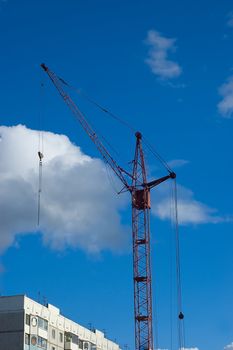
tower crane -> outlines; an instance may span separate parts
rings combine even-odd
[[[53,72],[43,63],[41,67],[47,74],[53,83],[66,104],[77,119],[89,137],[93,142],[104,160],[122,183],[125,190],[129,192],[131,196],[132,214],[132,231],[133,253],[133,270],[134,292],[134,313],[135,335],[135,350],[154,350],[153,343],[152,316],[152,279],[151,274],[150,241],[150,211],[151,207],[150,198],[150,190],[154,187],[169,179],[176,179],[176,174],[170,170],[168,175],[152,181],[148,182],[147,178],[144,155],[142,145],[142,135],[139,131],[135,133],[136,141],[132,172],[130,173],[119,166],[105,147],[80,110],[63,87],[65,82]]]

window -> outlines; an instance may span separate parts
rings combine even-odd
[[[79,339],[77,335],[73,334],[72,335],[72,343],[78,345],[79,343]]]
[[[71,334],[69,333],[65,333],[65,342],[71,342],[72,338]]]
[[[39,336],[38,337],[38,346],[44,349],[47,349],[47,340]]]
[[[30,327],[30,315],[26,314],[26,320],[25,318],[26,325],[29,325]]]
[[[59,333],[59,340],[62,344],[63,342],[63,333]]]
[[[54,346],[52,346],[51,350],[52,348],[52,350],[56,350]]]
[[[88,342],[84,342],[84,348],[83,346],[84,350],[89,350],[89,343]]]
[[[79,340],[79,348],[82,349],[83,349],[83,342],[80,338]]]
[[[38,317],[38,327],[47,331],[48,329],[48,321],[42,318]]]
[[[79,343],[79,337],[76,335],[72,333],[68,332],[66,332],[65,335],[65,342],[72,342],[74,344],[78,345]]]
[[[25,343],[26,345],[30,345],[30,338],[29,334],[25,333]]]
[[[32,336],[31,339],[31,343],[34,347],[37,343],[37,339],[36,336]]]
[[[55,329],[52,329],[52,338],[55,339],[56,333],[55,334]]]

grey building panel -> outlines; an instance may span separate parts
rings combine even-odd
[[[25,312],[22,311],[18,312],[8,312],[0,313],[0,350],[21,350],[23,349],[24,341],[24,313]]]
[[[24,333],[22,332],[8,332],[2,333],[1,331],[0,336],[0,350],[22,350],[24,347]]]
[[[24,295],[17,295],[15,296],[1,296],[0,299],[0,308],[1,312],[7,311],[22,310],[24,309]]]
[[[1,325],[0,329],[0,333],[4,333],[6,331],[17,332],[21,331],[22,333],[24,330],[24,311],[19,311],[21,312],[14,312],[4,313],[0,312],[0,325]]]

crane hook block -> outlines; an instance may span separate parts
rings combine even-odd
[[[184,314],[181,312],[180,312],[178,317],[179,317],[180,320],[183,320],[184,318]]]
[[[41,160],[42,162],[43,157],[43,153],[39,151],[38,154],[40,162]]]

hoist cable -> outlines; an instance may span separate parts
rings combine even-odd
[[[106,172],[108,179],[110,185],[116,194],[119,194],[119,191],[117,189],[112,176],[112,172],[108,171],[110,170],[109,167],[108,167],[106,162],[104,162],[106,170]]]
[[[44,85],[43,81],[40,85],[40,105],[38,119],[38,129],[39,133],[38,138],[38,152],[40,151],[43,155],[44,147],[44,138],[42,124],[42,113],[43,115],[42,107],[44,100]]]
[[[169,280],[170,286],[170,350],[173,350],[173,280],[173,267],[174,269],[173,262],[173,234],[172,235],[170,234],[169,246],[170,268],[170,282]],[[170,216],[171,220],[170,221],[172,230],[172,234],[173,233],[174,225],[174,221],[173,214],[174,216],[173,207],[174,202],[173,193],[173,183],[171,182],[169,182],[170,186],[169,185],[170,191]]]
[[[180,349],[184,349],[185,347],[185,340],[184,321],[184,316],[182,308],[182,295],[181,274],[180,253],[180,241],[179,234],[178,213],[178,206],[177,189],[177,185],[176,180],[175,178],[173,184],[174,204],[174,224],[176,243],[176,268],[177,296],[178,318],[178,336]]]
[[[42,183],[42,160],[44,156],[44,138],[42,124],[42,108],[39,109],[39,113],[38,138],[38,152],[37,152],[39,159],[39,167],[38,186],[38,201],[37,206],[38,204],[37,213],[37,223],[38,227],[40,224],[41,204]],[[42,82],[40,86],[41,88],[40,99],[41,105],[43,104],[44,96],[44,85]]]
[[[155,321],[154,325],[155,335],[155,348],[156,350],[160,349],[159,344],[159,338],[158,321],[158,309],[157,302],[157,298],[155,295],[154,300],[154,304],[153,309],[155,310],[154,313],[154,317]]]
[[[39,170],[38,187],[38,210],[37,215],[38,213],[37,222],[38,227],[40,224],[40,220],[41,204],[41,200],[42,184],[42,160],[40,160],[39,163]],[[38,154],[40,153],[39,151]],[[40,155],[39,156],[40,158]]]

